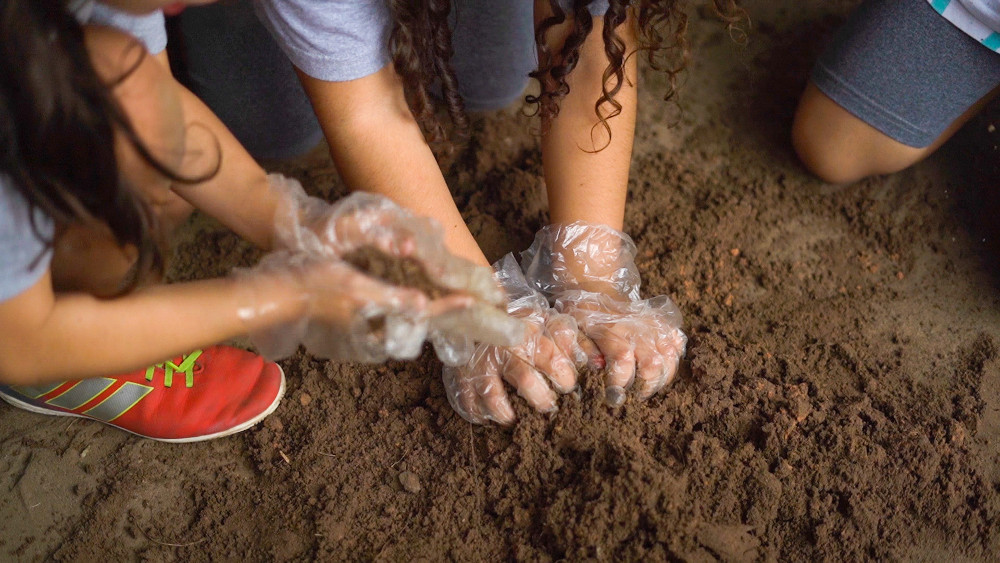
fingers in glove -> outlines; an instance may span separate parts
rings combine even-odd
[[[605,383],[606,403],[611,406],[616,407],[624,403],[626,396],[625,390],[630,386],[635,376],[636,365],[633,347],[625,336],[616,331],[611,327],[596,330],[591,336],[605,357],[607,373]]]
[[[547,376],[553,387],[560,393],[568,393],[576,387],[577,381],[577,373],[572,360],[555,341],[548,332],[537,338],[535,346],[534,363],[536,370]],[[569,337],[575,344],[576,339],[574,334]]]
[[[651,396],[673,380],[677,373],[679,368],[680,360],[683,355],[686,342],[686,338],[683,333],[678,329],[673,329],[659,338],[656,343],[656,349],[663,363],[663,380],[662,384],[659,388],[643,387],[639,392],[639,396],[640,400],[644,400]]]
[[[334,274],[336,265],[325,271],[321,269],[309,273],[304,283],[306,289],[312,297],[312,316],[321,319],[346,326],[355,324],[358,318],[369,318],[391,314],[398,314],[420,317],[426,314],[428,299],[425,294],[415,289],[393,286],[353,271],[344,275],[323,275],[328,272]]]
[[[637,395],[640,400],[646,400],[661,389],[668,382],[668,359],[660,351],[655,342],[642,342],[637,345],[635,351],[637,370],[637,381],[638,391]]]
[[[594,341],[582,331],[578,331],[577,336],[577,344],[583,352],[585,359],[585,365],[594,370],[603,370],[606,366],[606,358],[600,349]]]
[[[646,400],[672,381],[676,375],[679,367],[680,359],[673,351],[666,354],[661,354],[663,365],[662,379],[657,386],[651,381],[644,380],[643,384],[638,393],[639,400]]]
[[[479,404],[479,398],[476,392],[474,381],[470,376],[466,368],[444,368],[443,379],[446,391],[446,395],[453,409],[466,420],[475,424],[485,424],[487,420]]]
[[[427,314],[431,316],[435,316],[466,309],[475,304],[475,300],[472,296],[461,294],[450,294],[431,301],[427,306]]]
[[[351,295],[356,302],[366,303],[366,308],[390,311],[395,311],[413,314],[424,314],[428,309],[429,301],[426,295],[419,290],[390,285],[376,280],[369,280],[365,283],[359,284],[358,291]]]
[[[545,378],[530,362],[519,356],[514,356],[504,365],[503,379],[517,389],[519,395],[531,406],[539,412],[551,412],[557,410],[556,400],[557,396],[548,385]]]
[[[553,316],[546,324],[546,329],[555,344],[566,357],[570,358],[576,367],[581,368],[588,364],[588,353],[584,350],[581,340],[581,334],[573,318],[562,314]],[[596,346],[586,338],[596,352]]]
[[[494,365],[487,373],[475,376],[472,380],[476,399],[475,410],[479,417],[486,420],[490,420],[502,425],[509,425],[515,422],[516,416],[498,371]]]

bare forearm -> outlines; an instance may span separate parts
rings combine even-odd
[[[630,57],[625,65],[625,80],[615,99],[621,106],[620,114],[606,121],[611,133],[599,122],[593,107],[602,94],[603,74],[608,65],[602,35],[603,19],[594,17],[594,27],[581,49],[579,63],[567,78],[571,91],[561,102],[559,115],[550,123],[542,140],[543,165],[549,200],[551,223],[582,221],[604,224],[620,230],[623,222],[636,115],[637,77],[635,57]],[[634,51],[635,39],[631,21],[627,21],[617,29],[626,45],[626,53]],[[550,49],[557,53],[568,30],[568,23],[549,32]],[[601,109],[606,116],[612,108],[606,103]]]
[[[215,218],[245,239],[266,250],[273,248],[274,222],[279,197],[269,186],[266,173],[211,110],[187,89],[175,83],[180,92],[188,129],[188,142],[183,171],[189,175],[202,175],[213,168],[217,159],[221,159],[217,173],[206,181],[195,184],[174,183],[174,191],[201,211]]]
[[[197,209],[213,217],[247,240],[266,250],[273,249],[274,223],[278,195],[269,186],[266,173],[215,114],[198,98],[172,77],[166,50],[152,56],[167,70],[166,87],[173,87],[179,96],[185,123],[185,153],[178,173],[185,177],[202,177],[217,167],[219,171],[204,181],[192,184],[177,181],[172,185],[173,191]]]
[[[26,301],[13,300],[0,306],[0,319],[12,319],[11,327],[0,326],[0,380],[10,383],[30,383],[122,373],[274,324],[288,321],[302,314],[305,304],[295,289],[278,279],[259,278],[251,283],[225,279],[202,281],[155,287],[112,300],[100,300],[85,294],[71,294]],[[255,306],[263,292],[273,305],[266,314],[248,317],[244,311]]]
[[[341,177],[351,189],[381,194],[420,215],[430,217],[441,223],[444,228],[448,247],[453,253],[480,264],[489,264],[460,215],[434,156],[406,104],[401,84],[390,66],[376,73],[351,82],[339,83],[321,81],[299,73],[317,114]]]

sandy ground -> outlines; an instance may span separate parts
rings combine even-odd
[[[566,398],[550,420],[523,410],[514,430],[470,426],[452,412],[443,395],[439,366],[429,353],[416,362],[374,366],[330,364],[301,354],[282,362],[290,382],[284,404],[263,424],[239,436],[193,445],[168,445],[135,438],[99,424],[0,408],[1,449],[0,558],[73,560],[518,559],[854,560],[859,558],[996,560],[1000,555],[1000,306],[998,302],[996,133],[988,116],[978,118],[929,161],[896,175],[836,188],[810,179],[796,163],[787,140],[793,107],[817,51],[854,2],[749,2],[755,27],[748,46],[737,46],[716,23],[695,19],[692,28],[695,55],[684,86],[680,122],[670,129],[677,112],[657,100],[664,79],[645,76],[626,227],[638,242],[645,295],[671,294],[684,312],[691,341],[682,376],[650,402],[612,411],[598,403],[599,379],[585,376],[583,399]],[[458,204],[491,258],[524,248],[545,217],[539,156],[529,120],[512,111],[479,120],[471,146],[449,173]],[[177,280],[219,275],[255,259],[256,252],[205,220],[195,220],[183,235],[172,275]],[[344,192],[322,147],[303,160],[271,166],[300,178],[313,193],[336,196]]]

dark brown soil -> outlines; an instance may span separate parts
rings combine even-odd
[[[854,2],[747,2],[755,27],[749,46],[739,48],[719,26],[693,21],[694,59],[685,84],[678,126],[666,127],[677,111],[657,101],[666,81],[645,75],[626,225],[638,244],[644,294],[671,294],[685,313],[690,345],[680,378],[656,398],[614,410],[604,407],[599,377],[586,374],[581,397],[564,397],[553,417],[532,414],[517,400],[521,422],[512,429],[469,425],[452,411],[443,394],[439,365],[429,352],[415,362],[372,366],[330,363],[301,354],[281,362],[290,379],[286,400],[265,423],[238,436],[200,444],[168,445],[137,439],[99,424],[47,418],[9,408],[0,409],[0,435],[5,453],[0,473],[9,492],[0,499],[0,552],[4,559],[107,560],[665,560],[997,560],[1000,556],[1000,306],[997,271],[997,135],[989,117],[978,118],[928,161],[901,173],[839,188],[822,184],[802,172],[789,148],[788,132],[794,104],[816,52]],[[470,148],[448,174],[458,204],[491,259],[526,247],[546,216],[539,160],[528,119],[507,113],[480,120]],[[255,251],[205,221],[192,223],[177,251],[174,280],[219,275],[256,259]],[[306,159],[269,166],[300,178],[312,193],[335,197],[344,193],[321,149]]]
[[[394,285],[412,288],[422,292],[431,299],[437,299],[449,294],[453,291],[439,284],[429,276],[419,261],[411,258],[398,258],[387,254],[373,247],[361,247],[346,254],[343,258],[346,262],[375,278]]]

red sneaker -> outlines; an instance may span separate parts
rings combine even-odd
[[[285,379],[280,366],[248,351],[226,346],[213,346],[126,375],[93,378],[32,386],[0,386],[0,398],[14,406],[41,414],[81,417],[100,421],[140,436],[166,442],[190,442],[206,440],[240,432],[254,425],[275,410],[285,390]]]

